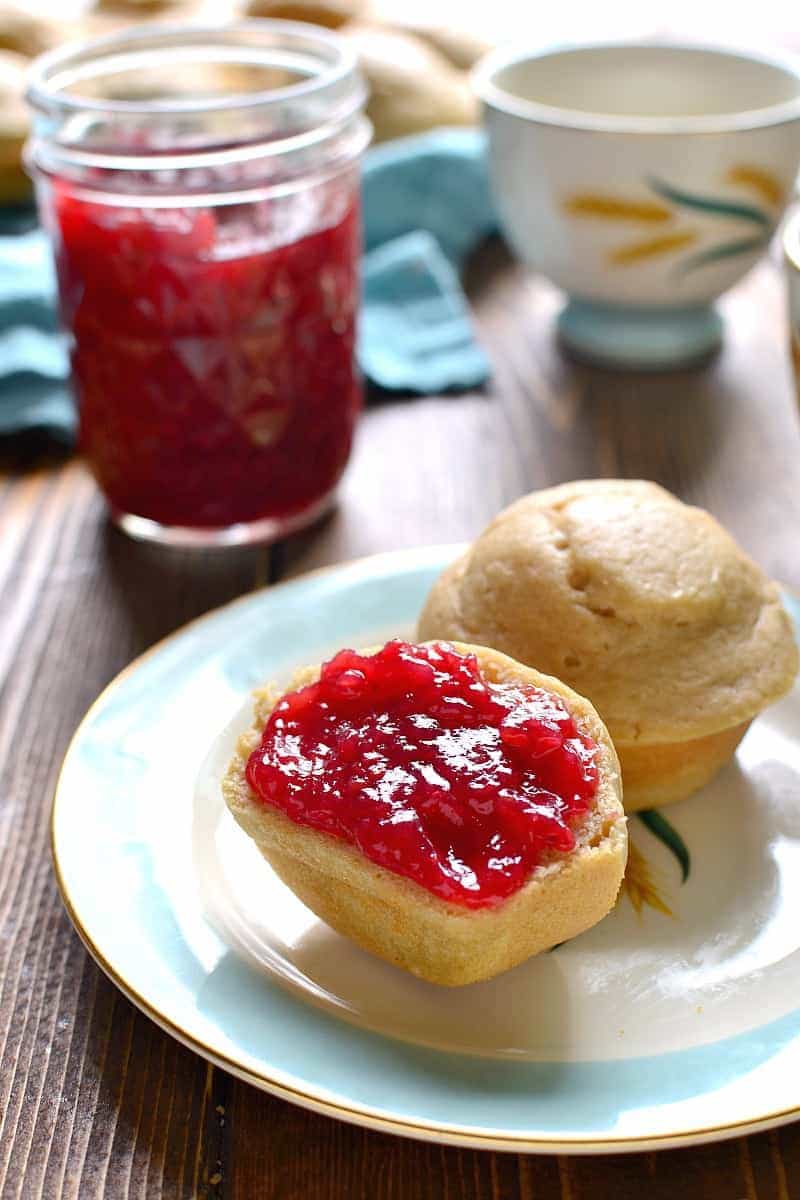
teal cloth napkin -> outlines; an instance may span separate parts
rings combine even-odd
[[[489,377],[489,363],[475,339],[457,273],[470,250],[496,226],[486,176],[483,134],[472,130],[439,130],[379,146],[366,156],[363,178],[365,253],[363,268],[363,300],[358,353],[366,377],[381,388],[425,393],[478,386]],[[49,245],[29,213],[8,211],[0,217],[0,436],[37,428],[68,444],[74,439],[76,420],[69,384],[65,338],[58,332],[55,305],[55,281]]]
[[[42,232],[34,227],[32,215],[11,211],[0,216],[0,436],[40,429],[67,445],[74,440],[76,417],[68,379],[68,364],[64,339],[58,330],[55,306],[55,279],[50,248]]]
[[[496,223],[488,186],[484,134],[475,130],[447,128],[388,143],[367,154],[363,182],[365,252],[359,357],[366,376],[379,386],[425,393],[478,386],[488,378],[491,369],[484,353],[475,340],[457,273],[472,248],[495,227]]]

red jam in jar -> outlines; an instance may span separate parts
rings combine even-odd
[[[573,850],[576,824],[591,806],[597,790],[596,744],[582,733],[560,698],[530,685],[486,682],[474,655],[463,655],[446,643],[415,645],[393,640],[373,656],[344,649],[322,667],[319,681],[282,697],[268,719],[260,744],[247,761],[247,782],[262,801],[275,806],[292,819],[358,847],[374,863],[413,880],[441,898],[472,909],[495,905],[519,889],[548,854]]]
[[[56,49],[33,64],[27,95],[35,119],[24,156],[35,182],[42,221],[54,242],[62,321],[69,335],[82,449],[119,525],[134,536],[179,545],[209,545],[274,539],[309,524],[329,506],[350,452],[362,393],[355,359],[360,260],[359,160],[372,132],[363,112],[367,92],[352,45],[328,31],[299,23],[264,20],[208,26],[147,26]]]
[[[171,526],[220,527],[301,513],[331,494],[347,462],[361,397],[354,357],[360,235],[356,181],[328,192],[323,205],[255,203],[214,208],[139,208],[93,203],[61,185],[55,192],[56,255],[63,321],[72,334],[72,366],[79,401],[81,446],[113,509]]]

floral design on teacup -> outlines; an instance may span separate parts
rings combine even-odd
[[[626,267],[656,258],[674,255],[701,242],[701,228],[687,220],[687,215],[700,214],[738,223],[743,233],[714,242],[676,260],[673,269],[682,275],[724,259],[759,252],[768,245],[785,198],[785,187],[771,171],[753,164],[741,163],[729,167],[722,181],[730,187],[755,193],[760,203],[719,195],[708,195],[687,190],[656,177],[649,177],[644,184],[652,195],[642,198],[591,190],[576,191],[562,200],[562,212],[573,218],[655,227],[652,233],[620,243],[607,252],[608,265]]]

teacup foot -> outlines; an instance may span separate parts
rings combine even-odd
[[[662,370],[679,368],[705,359],[719,348],[722,339],[723,323],[713,306],[704,305],[673,309],[650,309],[606,305],[570,300],[558,318],[558,331],[564,347],[580,359],[601,365],[633,370]]]

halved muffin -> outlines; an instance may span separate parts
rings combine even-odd
[[[256,693],[254,725],[242,736],[223,782],[225,803],[283,881],[322,919],[372,953],[427,980],[443,985],[460,985],[491,977],[595,925],[613,906],[623,875],[628,850],[618,760],[608,733],[590,704],[558,681],[480,646],[435,644],[416,646],[395,642],[378,651],[344,652],[327,664],[298,671],[283,696],[268,688]]]
[[[457,638],[489,645],[561,678],[592,701],[607,726],[621,759],[627,811],[681,800],[708,781],[732,755],[754,716],[790,689],[799,665],[795,639],[776,587],[706,511],[685,505],[659,486],[645,481],[597,480],[570,483],[526,496],[497,516],[462,558],[442,574],[432,589],[419,620],[418,637]]]

